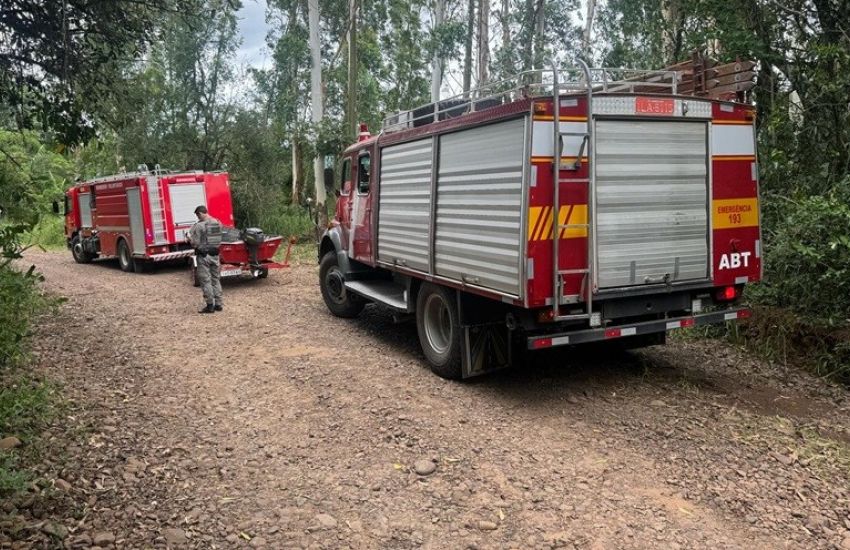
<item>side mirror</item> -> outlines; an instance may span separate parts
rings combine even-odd
[[[59,214],[60,212],[60,207],[58,201],[55,201],[55,199],[52,203],[52,210],[54,214]]]

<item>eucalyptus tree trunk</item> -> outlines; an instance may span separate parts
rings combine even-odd
[[[489,75],[488,71],[489,67],[489,0],[480,0],[478,18],[478,80],[477,84],[479,87],[485,84],[489,79]]]
[[[475,0],[469,0],[467,15],[467,25],[466,29],[463,74],[463,90],[465,94],[471,90],[472,73],[472,57],[475,22]]]
[[[311,100],[312,122],[317,129],[323,118],[323,101],[321,67],[321,48],[319,36],[319,0],[308,0],[309,47],[311,54]],[[325,206],[326,200],[326,192],[324,182],[324,170],[321,154],[317,151],[314,160],[314,179],[317,215],[317,223],[321,226],[327,225],[327,214]]]
[[[585,59],[590,64],[592,55],[591,49],[592,33],[593,20],[594,20],[596,4],[596,0],[587,0],[587,6],[586,19],[583,37],[582,52]]]
[[[512,41],[510,25],[510,0],[502,0],[502,7],[500,15],[500,22],[502,37],[502,49],[505,53],[505,66],[501,67],[502,71],[501,78],[506,78],[512,76],[516,69],[512,63],[513,55]]]
[[[348,74],[346,104],[346,113],[347,131],[351,134],[347,137],[352,140],[356,139],[358,129],[357,110],[358,66],[357,35],[359,0],[350,0],[349,9],[348,55]]]
[[[300,139],[297,134],[293,134],[292,139],[292,177],[291,200],[291,205],[296,205],[300,204],[300,199],[303,182],[303,171]]]
[[[431,102],[438,102],[440,99],[440,92],[442,85],[442,61],[439,51],[435,51],[432,63],[431,88]],[[444,20],[445,0],[435,0],[434,29],[439,29]]]

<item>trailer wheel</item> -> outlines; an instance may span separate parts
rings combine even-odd
[[[200,282],[198,278],[197,271],[197,267],[195,263],[191,257],[190,257],[188,261],[189,273],[191,282],[193,287],[200,287]]]
[[[74,259],[77,263],[83,264],[90,263],[93,258],[89,253],[84,250],[80,237],[77,234],[71,241],[71,249],[72,255]]]
[[[135,262],[125,239],[121,238],[118,242],[118,259],[121,270],[125,272],[130,272],[135,270]]]
[[[423,352],[430,364],[432,372],[445,379],[458,379],[462,377],[461,350],[461,334],[456,295],[453,290],[428,283],[423,285],[418,295],[416,315],[418,335]]]
[[[339,267],[335,251],[329,251],[322,258],[320,265],[320,287],[322,296],[329,310],[338,317],[349,318],[355,317],[361,312],[365,305],[363,300],[347,292],[344,285],[344,274]]]

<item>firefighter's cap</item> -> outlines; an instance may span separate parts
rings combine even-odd
[[[205,205],[198,205],[194,211],[196,215],[200,213],[205,214],[209,213]]]

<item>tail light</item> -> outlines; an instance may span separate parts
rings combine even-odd
[[[721,301],[729,302],[734,300],[739,297],[741,293],[738,287],[734,286],[726,286],[716,290],[715,295],[716,300]]]
[[[537,318],[538,322],[543,323],[552,322],[554,319],[554,309],[549,308],[542,310],[538,311]]]

